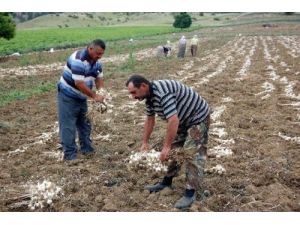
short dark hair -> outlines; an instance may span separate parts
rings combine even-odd
[[[105,42],[103,40],[99,39],[96,39],[92,41],[89,45],[89,47],[99,46],[100,47],[104,50],[105,50],[106,46]]]
[[[150,81],[143,77],[143,76],[136,74],[133,75],[132,74],[128,80],[127,79],[126,85],[127,87],[129,83],[132,82],[133,84],[136,88],[140,88],[141,84],[144,83],[148,85],[150,85]]]

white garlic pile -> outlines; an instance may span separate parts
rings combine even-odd
[[[106,104],[107,110],[109,113],[112,112],[112,108],[115,106],[112,104],[111,105],[112,98],[113,98],[111,93],[109,92],[105,89],[101,88],[101,89],[96,91],[96,94],[100,95],[105,97],[104,102],[105,106]]]
[[[31,210],[33,210],[37,208],[42,208],[47,206],[51,206],[53,204],[53,200],[57,199],[59,194],[61,194],[62,188],[49,181],[44,180],[41,184],[39,181],[37,185],[30,185],[29,188],[31,199],[28,206]]]
[[[209,169],[205,170],[205,172],[210,173],[216,173],[220,175],[224,174],[226,171],[224,167],[221,165],[220,164],[216,165],[216,166]]]
[[[103,103],[96,102],[92,100],[88,100],[89,105],[88,110],[88,117],[89,115],[91,119],[93,119],[99,115],[99,111],[101,114],[106,112],[111,113],[112,113],[114,106],[114,105],[110,103],[112,100],[112,94],[108,92],[108,91],[104,89],[101,89],[96,91],[96,94],[106,97],[105,98],[103,102]]]
[[[148,152],[134,152],[132,151],[128,161],[130,167],[135,168],[141,169],[145,169],[158,172],[163,171],[167,171],[167,166],[162,164],[159,158],[160,156],[160,152],[158,152],[153,149]]]
[[[217,158],[231,156],[233,153],[231,149],[224,146],[222,146],[218,145],[218,146],[213,147],[210,151],[209,155],[212,157],[216,157]]]

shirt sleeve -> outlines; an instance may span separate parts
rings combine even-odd
[[[169,93],[161,97],[161,104],[160,102],[163,112],[163,113],[167,120],[168,119],[172,116],[176,114],[177,114],[176,103],[176,98],[173,94]]]
[[[151,116],[155,115],[155,112],[152,106],[146,101],[145,108],[145,113],[147,116]]]
[[[104,77],[103,71],[100,72],[100,70],[97,76],[97,78],[103,79]]]
[[[104,77],[103,70],[101,64],[99,64],[97,72],[97,74],[96,78],[98,78],[103,79]]]

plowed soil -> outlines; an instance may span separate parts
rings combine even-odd
[[[200,41],[197,57],[192,58],[188,48],[186,56],[182,61],[176,58],[176,43],[172,56],[166,59],[156,59],[153,50],[145,51],[144,57],[137,58],[135,72],[144,75],[150,79],[174,79],[191,86],[208,101],[215,114],[210,128],[208,158],[206,165],[207,170],[219,164],[226,170],[224,174],[206,173],[203,182],[207,195],[198,196],[196,201],[188,211],[300,211],[300,36],[271,35],[273,31],[300,30],[300,25],[281,24],[280,26],[266,29],[258,25],[250,27],[207,31],[205,39]],[[174,179],[174,188],[151,194],[144,190],[144,186],[159,181],[164,174],[140,169],[130,169],[127,158],[141,146],[143,127],[144,105],[131,99],[125,87],[125,83],[130,73],[114,71],[118,57],[104,63],[104,68],[112,74],[105,81],[105,86],[112,96],[112,110],[93,118],[93,142],[97,153],[90,159],[78,154],[82,162],[76,165],[67,165],[57,157],[61,152],[58,146],[56,95],[56,90],[26,100],[14,102],[0,108],[0,211],[31,211],[25,204],[19,206],[14,203],[22,201],[20,196],[28,193],[28,185],[48,180],[63,188],[63,194],[53,201],[53,205],[34,211],[177,211],[173,206],[180,197],[185,186],[184,173]],[[18,86],[22,89],[23,82],[30,76],[13,76],[13,72],[6,72],[3,68],[0,82],[3,87]],[[158,150],[164,138],[166,123],[158,118],[150,143]],[[35,78],[56,83],[60,76],[61,69],[59,65],[51,70],[39,68]],[[231,155],[217,157],[215,152],[219,149],[231,151]],[[252,30],[254,35],[239,35],[240,32]],[[217,32],[232,34],[219,37],[213,34]]]

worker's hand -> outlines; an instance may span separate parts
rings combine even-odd
[[[93,99],[97,102],[99,102],[103,103],[103,102],[105,98],[104,96],[96,94]]]
[[[144,152],[148,152],[149,150],[149,144],[147,143],[143,143],[140,149],[140,151]]]
[[[163,148],[160,154],[160,159],[162,162],[168,159],[169,151],[170,153],[170,148]]]

